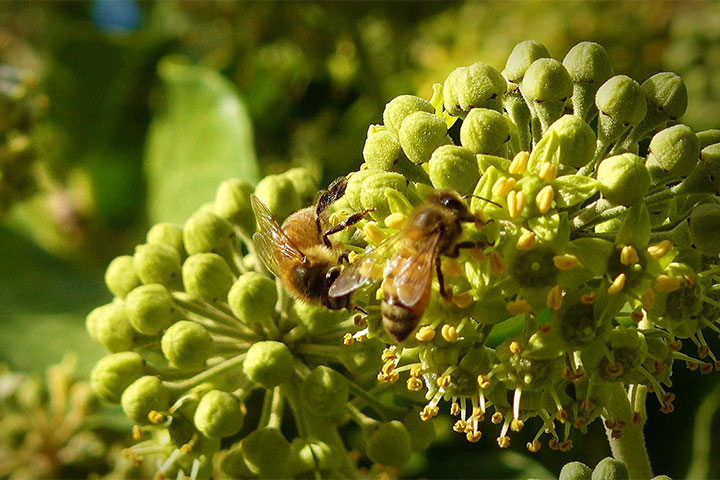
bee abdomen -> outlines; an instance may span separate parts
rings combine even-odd
[[[381,305],[381,311],[383,319],[383,326],[392,337],[399,342],[405,340],[415,328],[419,320],[419,318],[412,310],[405,306],[397,304],[393,304],[383,301]]]

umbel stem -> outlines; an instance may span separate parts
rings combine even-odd
[[[606,432],[613,456],[616,460],[620,460],[627,466],[630,479],[651,479],[653,475],[645,443],[643,431],[643,424],[634,425],[632,421],[633,409],[628,398],[628,394],[622,383],[618,382],[611,387],[611,396],[608,409],[611,416],[610,420],[621,420],[625,422],[625,426],[622,430],[622,437],[613,439],[612,430],[606,427]]]

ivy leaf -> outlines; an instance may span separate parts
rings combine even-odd
[[[157,111],[150,126],[146,148],[145,167],[148,183],[148,215],[152,222],[167,221],[181,223],[201,205],[213,199],[219,183],[228,178],[239,178],[254,184],[259,180],[259,171],[254,150],[251,122],[242,101],[230,83],[217,72],[204,67],[183,64],[171,59],[164,59],[157,68],[164,87],[165,97],[163,108]]]
[[[585,200],[595,194],[598,190],[600,185],[598,181],[589,177],[578,175],[565,175],[555,179],[553,186],[557,194],[555,200],[559,208],[566,208],[577,204]]]

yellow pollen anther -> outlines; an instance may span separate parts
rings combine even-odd
[[[500,254],[494,251],[490,256],[490,269],[492,274],[496,275],[500,273],[505,270],[505,263]]]
[[[467,292],[457,295],[452,295],[452,302],[460,308],[465,308],[470,305],[473,299],[472,295]]]
[[[647,311],[651,310],[655,304],[655,293],[652,289],[648,289],[643,293],[641,297],[641,301],[643,308]]]
[[[527,450],[532,453],[534,453],[538,452],[541,448],[541,444],[539,440],[535,440],[532,442],[528,442],[526,445]]]
[[[480,374],[477,378],[477,382],[480,388],[483,389],[488,388],[491,384],[491,380],[487,376]]]
[[[354,251],[350,251],[352,252],[349,252],[347,257],[350,264],[354,263],[359,257],[358,253]]]
[[[382,360],[385,362],[392,360],[396,360],[398,357],[397,358],[397,353],[395,349],[391,347],[392,348],[388,348],[384,349],[381,355]]]
[[[482,248],[476,247],[474,248],[469,249],[465,252],[467,252],[468,256],[477,262],[484,262],[487,258]]]
[[[503,448],[508,448],[510,445],[510,437],[508,436],[497,437],[497,442],[499,447],[505,449]]]
[[[441,375],[437,380],[437,385],[441,388],[446,389],[451,385],[452,381],[452,377],[449,375]]]
[[[422,389],[423,385],[422,381],[415,377],[409,377],[406,384],[408,390],[411,391],[419,391]]]
[[[456,421],[452,428],[456,432],[460,433],[464,433],[467,425],[467,422],[461,419]]]
[[[538,172],[538,176],[549,183],[554,181],[556,177],[557,173],[557,167],[553,164],[549,162],[544,162],[540,167]]]
[[[154,410],[151,410],[148,414],[148,418],[152,424],[158,424],[164,421],[164,415]]]
[[[347,346],[349,345],[351,345],[356,341],[351,333],[346,333],[343,337],[343,345]]]
[[[482,432],[478,431],[471,431],[466,433],[466,438],[468,442],[474,443],[478,442],[481,438],[482,436]]]
[[[561,408],[561,409],[557,411],[555,416],[557,420],[561,422],[561,423],[565,423],[567,421],[568,415],[567,411],[563,408]]]
[[[622,249],[620,255],[620,260],[623,265],[632,265],[638,263],[639,257],[637,251],[633,246],[629,245],[625,245]]]
[[[395,229],[399,229],[404,223],[406,219],[406,215],[400,212],[396,212],[389,215],[384,219],[384,222],[387,227]]]
[[[480,407],[475,407],[471,415],[470,419],[475,420],[481,423],[484,419],[484,413]]]
[[[585,304],[586,305],[590,305],[594,304],[595,298],[595,293],[593,292],[589,292],[591,293],[584,294],[580,297],[581,303]]]
[[[673,248],[673,244],[668,240],[664,240],[658,243],[648,246],[647,250],[650,255],[655,258],[658,259],[664,256]]]
[[[449,259],[444,261],[443,262],[442,267],[443,273],[449,277],[459,277],[463,275],[463,270],[461,266],[457,260],[453,259]]]
[[[521,250],[529,250],[535,245],[536,241],[536,235],[532,232],[526,231],[519,237],[516,243],[516,249]]]
[[[435,331],[433,327],[429,326],[422,326],[418,331],[415,336],[416,340],[420,342],[428,342],[434,339],[435,335]]]
[[[509,348],[510,352],[514,354],[518,354],[522,352],[522,346],[520,342],[516,341],[512,341],[509,346]]]
[[[556,268],[562,271],[565,271],[573,268],[579,264],[578,260],[576,256],[571,254],[564,254],[553,257],[553,262]]]
[[[549,211],[552,206],[554,199],[554,190],[552,185],[545,185],[537,194],[535,200],[538,211],[543,214]]]
[[[186,443],[187,444],[183,444],[180,448],[180,451],[185,455],[190,455],[192,452],[193,451],[191,446],[190,445]]]
[[[507,195],[507,200],[508,212],[511,218],[515,218],[520,216],[525,208],[526,200],[524,192],[520,191],[516,191],[512,190]]]
[[[679,279],[675,277],[671,277],[667,275],[659,275],[656,279],[655,285],[654,287],[656,291],[661,292],[668,293],[676,290],[680,287],[680,283]]]
[[[439,410],[440,409],[436,406],[426,405],[419,414],[422,421],[427,421],[438,414]]]
[[[391,361],[384,364],[381,370],[385,375],[391,375],[396,366],[394,362]]]
[[[415,365],[411,367],[410,371],[410,375],[417,378],[421,377],[422,373],[422,366],[420,365]]]
[[[451,405],[450,414],[454,416],[456,416],[460,414],[461,413],[461,409],[459,404],[455,402],[454,401]]]
[[[514,157],[508,169],[510,174],[521,174],[526,171],[529,159],[529,151],[519,151]]]
[[[141,428],[137,425],[132,426],[132,436],[135,441],[140,441],[143,437],[143,432]]]
[[[546,304],[549,308],[556,311],[560,309],[562,305],[563,299],[563,292],[559,285],[555,285],[555,286],[551,288],[547,295]]]
[[[450,343],[454,343],[458,341],[459,337],[457,330],[455,326],[444,324],[441,329],[441,335],[446,341]]]
[[[506,196],[514,187],[516,183],[515,179],[511,177],[499,177],[493,185],[492,189],[492,193],[494,197],[502,198]]]
[[[503,415],[501,412],[497,411],[491,416],[491,422],[494,424],[499,424],[503,422]]]
[[[363,227],[363,231],[366,237],[369,242],[376,245],[381,243],[385,239],[385,235],[379,228],[375,222],[369,222]]]
[[[511,301],[506,304],[506,310],[511,314],[515,315],[522,314],[530,312],[532,308],[526,300],[523,299]]]
[[[524,422],[522,420],[518,419],[513,419],[510,424],[510,429],[515,432],[518,432],[522,430],[524,426]]]
[[[607,294],[616,294],[622,291],[624,287],[626,279],[626,273],[620,273],[613,281],[607,290]]]

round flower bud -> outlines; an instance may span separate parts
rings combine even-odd
[[[170,400],[169,392],[160,379],[156,376],[143,376],[136,380],[126,388],[121,397],[121,406],[127,417],[134,423],[138,425],[142,425],[149,424],[148,414],[152,411],[162,412],[168,409]]]
[[[433,114],[435,110],[432,104],[426,100],[416,96],[410,95],[400,95],[386,104],[383,114],[383,121],[385,126],[393,133],[398,134],[402,124],[406,117],[416,112],[424,112]]]
[[[255,221],[254,216],[250,202],[250,196],[253,192],[253,186],[244,180],[236,179],[230,179],[221,183],[216,193],[215,199],[214,212],[221,217],[232,224],[237,226],[244,232],[249,234],[255,231]]]
[[[148,284],[136,288],[127,295],[126,300],[126,306],[128,313],[130,324],[139,332],[148,335],[153,335],[157,334],[171,324],[173,320],[175,307],[172,296],[166,287],[160,284]]]
[[[240,276],[231,287],[228,294],[228,302],[233,313],[242,322],[251,326],[261,324],[271,318],[277,302],[277,290],[275,282],[266,276],[256,272],[248,272]]]
[[[217,252],[225,245],[232,234],[232,229],[230,225],[227,221],[215,214],[205,209],[201,209],[194,213],[186,222],[183,229],[183,234],[184,244],[188,254],[192,254],[204,252]]]
[[[679,124],[672,127],[666,128],[655,135],[650,142],[647,160],[647,166],[653,176],[658,177],[668,176],[673,177],[683,177],[688,175],[698,163],[700,155],[700,150],[698,138],[689,126]],[[660,171],[655,173],[655,169]]]
[[[339,464],[339,457],[326,443],[316,440],[312,440],[299,438],[295,438],[291,443],[287,467],[289,476],[296,477],[301,473],[319,470],[332,470],[338,468]]]
[[[460,137],[462,146],[477,154],[493,154],[498,153],[499,149],[510,139],[510,130],[507,119],[500,113],[496,111],[482,108],[475,108],[468,113],[460,129]]]
[[[377,339],[365,339],[362,343],[356,342],[341,349],[343,366],[349,370],[354,376],[359,377],[368,374],[374,375],[382,366],[381,353],[386,345]]]
[[[220,453],[219,468],[223,474],[230,478],[252,478],[253,474],[246,465],[243,456],[242,450],[238,444],[233,445],[232,449],[221,451]]]
[[[625,75],[616,75],[608,80],[598,89],[595,101],[597,107],[601,113],[611,118],[614,122],[626,127],[638,124],[645,116],[647,107],[645,97],[641,87],[636,81]]]
[[[87,316],[87,324],[88,330],[92,337],[99,341],[109,352],[119,352],[131,350],[134,347],[137,334],[130,323],[127,309],[122,304],[108,304],[95,309]]]
[[[302,391],[309,410],[316,415],[325,416],[337,414],[343,410],[348,400],[349,394],[349,386],[345,378],[340,374],[331,368],[324,366],[317,366],[304,381]]]
[[[261,341],[253,344],[248,351],[243,366],[243,371],[249,378],[267,389],[271,389],[289,379],[293,372],[293,356],[288,347],[283,343],[275,341]]]
[[[212,438],[223,438],[233,435],[239,431],[242,426],[244,418],[244,412],[241,402],[232,394],[224,391],[216,390],[211,390],[202,397],[198,405],[193,418],[193,422],[198,430],[207,437]]]
[[[187,258],[183,264],[182,269],[182,276],[184,285],[187,292],[196,295],[209,302],[214,302],[225,299],[234,281],[234,276],[227,263],[221,256],[213,253],[197,253]]]
[[[176,249],[166,244],[154,243],[135,246],[135,253],[133,257],[135,268],[142,282],[146,284],[155,283],[161,284],[171,288],[179,288],[181,285],[180,281],[181,277],[181,260],[180,255]]]
[[[629,473],[627,468],[623,462],[610,457],[606,457],[598,463],[592,473],[591,480],[629,480]]]
[[[294,186],[296,191],[300,197],[301,205],[308,205],[312,203],[318,191],[318,183],[308,169],[301,167],[296,167],[285,171],[282,175],[289,179]]]
[[[584,119],[588,119],[590,110],[594,105],[595,94],[600,85],[613,75],[613,70],[606,50],[599,44],[592,42],[581,42],[570,49],[563,60],[563,64],[567,70],[573,83],[572,101],[574,114]]]
[[[592,470],[587,466],[581,462],[575,461],[576,462],[571,462],[564,465],[559,475],[559,480],[591,480],[592,476]]]
[[[340,310],[333,311],[319,305],[298,301],[293,304],[291,312],[294,321],[305,328],[312,334],[319,334],[326,333],[338,326],[338,324],[348,318],[348,313]]]
[[[166,245],[176,250],[181,256],[185,256],[185,250],[183,242],[183,229],[176,225],[169,223],[159,223],[152,226],[149,230],[146,237],[148,244],[159,244]]]
[[[590,126],[581,118],[575,115],[564,115],[550,126],[549,131],[553,131],[557,136],[560,143],[560,152],[561,150],[560,162],[565,165],[575,168],[579,168],[587,164],[593,157],[596,145],[596,137],[594,132]]]
[[[521,89],[526,99],[531,99],[535,102],[560,101],[565,101],[572,93],[572,81],[568,72],[561,62],[551,58],[540,58],[532,63],[528,68],[523,78]]]
[[[474,153],[470,150],[466,148],[452,145],[445,145],[436,149],[433,153],[428,163],[430,179],[434,187],[440,189],[447,189],[454,190],[462,194],[471,194],[474,190],[480,176],[477,159]]]
[[[374,209],[370,214],[373,219],[381,220],[388,216],[391,212],[387,197],[385,193],[386,189],[393,189],[404,195],[408,193],[407,180],[401,174],[392,172],[377,172],[374,175],[367,177],[362,186],[362,190],[360,196],[362,209]]]
[[[699,144],[701,149],[705,149],[704,148],[714,144],[720,143],[720,129],[710,129],[701,131],[696,134],[698,138]]]
[[[200,325],[191,321],[184,320],[177,322],[168,328],[161,340],[161,349],[164,355],[173,367],[183,370],[195,370],[203,367],[210,353],[212,346],[212,339],[209,333]]]
[[[392,421],[383,424],[371,434],[366,443],[366,452],[369,458],[374,462],[384,465],[398,467],[402,467],[408,461],[412,451],[411,441],[409,433],[406,427],[400,421]]]
[[[139,378],[144,375],[144,362],[141,356],[134,352],[127,351],[113,354],[100,359],[91,372],[90,377],[90,383],[94,391],[102,400],[113,403],[118,403],[124,390],[132,383]]]
[[[370,133],[369,131],[363,150],[363,158],[370,169],[387,171],[391,171],[393,167],[402,153],[402,149],[398,139],[390,130],[384,129]]]
[[[288,458],[290,453],[290,444],[279,430],[272,428],[262,428],[253,431],[240,442],[240,446],[246,465],[251,472],[263,478],[281,478],[287,465]]]
[[[662,120],[669,119],[673,120],[678,118],[684,114],[687,109],[688,98],[686,85],[680,76],[672,72],[662,72],[654,75],[649,78],[641,85],[646,98],[649,115],[656,116]]]
[[[542,43],[532,40],[527,40],[517,44],[513,49],[508,58],[503,73],[508,80],[514,83],[520,83],[522,80],[529,66],[538,59],[551,57],[549,51]]]
[[[401,124],[398,134],[401,147],[409,160],[416,164],[420,164],[428,161],[433,151],[439,146],[449,142],[447,135],[447,127],[442,118],[432,113],[420,111],[411,114],[406,117]]]
[[[600,183],[600,190],[603,196],[611,202],[615,204],[629,206],[641,200],[644,196],[650,184],[650,176],[641,157],[631,153],[625,153],[604,159],[597,168],[597,179]]]
[[[410,436],[412,450],[418,452],[426,450],[435,438],[435,425],[431,422],[424,421],[420,418],[418,409],[414,409],[406,414],[402,421]]]
[[[459,67],[449,74],[443,85],[443,98],[445,109],[450,115],[463,117],[473,108],[487,108],[498,111],[502,110],[502,96],[507,88],[507,83],[504,77],[492,67],[484,63],[476,63],[467,67]]]
[[[349,175],[347,184],[345,194],[341,200],[346,201],[351,211],[359,211],[363,210],[361,200],[361,196],[364,189],[363,185],[366,179],[377,174],[377,170],[362,170],[353,172]]]
[[[259,182],[255,190],[255,194],[270,210],[280,223],[288,216],[302,207],[301,197],[295,189],[295,186],[289,178],[283,175],[268,175]]]
[[[703,254],[711,256],[716,256],[720,251],[720,218],[720,204],[712,203],[697,205],[691,213],[689,221],[691,238],[694,246]]]
[[[117,257],[111,261],[107,268],[104,279],[107,286],[111,293],[120,298],[124,298],[131,290],[140,284],[140,280],[134,268],[132,256],[125,255]]]

